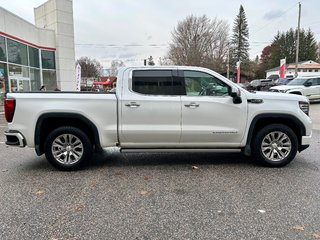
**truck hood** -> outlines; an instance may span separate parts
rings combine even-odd
[[[304,101],[309,102],[309,100],[304,96],[293,94],[284,93],[274,92],[247,92],[246,97],[247,95],[248,100],[253,99],[273,100],[282,100],[291,101]],[[279,87],[281,87],[280,85]]]

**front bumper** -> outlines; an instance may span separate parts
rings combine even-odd
[[[299,148],[299,152],[300,152],[306,149],[310,146],[311,143],[312,133],[308,136],[302,136],[301,140],[301,144]]]
[[[4,142],[8,145],[13,146],[25,147],[26,146],[26,142],[24,137],[20,132],[12,130],[8,130],[10,131],[5,131],[4,134],[6,137],[6,142]]]
[[[311,143],[312,133],[308,136],[302,136],[301,143],[301,145],[310,145]]]

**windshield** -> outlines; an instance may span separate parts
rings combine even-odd
[[[272,80],[261,80],[261,84],[268,84],[266,85],[271,84],[273,83]]]
[[[279,79],[277,83],[279,84],[282,83],[286,83],[287,81],[287,79],[285,78],[281,79]]]
[[[260,80],[252,80],[250,83],[251,86],[258,86],[260,84]]]
[[[286,85],[302,85],[309,79],[301,79],[297,78],[293,80]]]

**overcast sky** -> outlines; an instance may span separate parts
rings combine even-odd
[[[132,65],[142,64],[144,59],[152,55],[157,64],[160,57],[164,57],[168,50],[168,45],[171,40],[171,33],[178,22],[192,14],[198,16],[205,14],[210,18],[217,18],[228,22],[231,30],[235,18],[239,11],[240,4],[243,5],[249,26],[250,58],[254,59],[256,55],[260,55],[263,48],[271,42],[277,31],[284,31],[297,27],[298,11],[298,1],[292,0],[249,0],[245,1],[233,0],[126,0],[73,0],[74,13],[76,58],[84,56],[98,59],[106,69],[110,66],[110,61],[115,59],[124,61],[127,66]],[[301,27],[310,28],[314,32],[316,39],[320,42],[320,0],[300,0],[302,6]],[[42,4],[46,0],[0,0],[0,5],[4,8],[34,24],[33,8]]]

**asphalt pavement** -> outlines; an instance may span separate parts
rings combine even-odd
[[[320,239],[320,160],[319,155],[320,135],[319,120],[320,104],[312,104],[310,114],[315,122],[311,147],[297,155],[295,160],[287,167],[276,169],[261,167],[251,159],[245,157],[237,151],[203,153],[121,154],[114,148],[100,155],[95,155],[91,164],[83,170],[75,172],[60,172],[51,167],[43,156],[37,157],[33,149],[7,147],[4,143],[3,131],[5,126],[3,113],[0,117],[0,239],[188,239]]]
[[[318,130],[320,130],[320,103],[318,102],[316,103],[311,103],[310,108],[310,116],[312,120],[313,124],[313,129]]]

